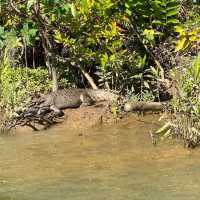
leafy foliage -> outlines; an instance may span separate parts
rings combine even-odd
[[[179,2],[175,0],[145,1],[137,0],[133,1],[127,0],[120,1],[104,0],[96,1],[82,0],[78,0],[74,2],[61,0],[57,1],[40,1],[30,0],[26,3],[19,1],[2,3],[2,7],[8,12],[13,14],[8,16],[3,13],[3,17],[2,23],[8,30],[15,29],[20,38],[21,42],[26,46],[31,46],[38,40],[42,41],[44,49],[45,45],[44,38],[49,37],[50,46],[55,49],[53,54],[60,55],[59,50],[56,46],[60,45],[67,49],[64,63],[63,61],[61,69],[68,68],[73,72],[78,72],[77,76],[79,80],[83,80],[81,84],[85,84],[86,80],[80,72],[80,68],[87,72],[94,78],[96,83],[101,87],[106,87],[112,89],[125,90],[134,86],[136,91],[139,84],[135,84],[133,76],[136,77],[137,73],[145,73],[140,70],[147,70],[143,67],[139,69],[139,63],[145,55],[140,50],[141,47],[134,51],[126,45],[129,34],[123,27],[123,22],[131,23],[133,18],[133,22],[142,38],[143,45],[156,45],[158,39],[167,34],[174,25],[178,23],[177,16]],[[146,59],[147,67],[152,60]],[[129,84],[121,82],[124,80],[129,80]],[[60,67],[59,58],[56,65]],[[24,55],[27,61],[26,55]]]
[[[27,97],[36,92],[45,92],[49,91],[51,87],[50,80],[48,80],[48,71],[43,69],[30,69],[26,70],[25,68],[19,68],[15,69],[8,66],[7,66],[2,70],[1,77],[1,106],[6,107],[10,109],[14,109],[18,107],[20,103],[24,101]]]
[[[186,114],[190,114],[188,115],[196,118],[200,116],[200,101],[199,103],[200,92],[199,88],[200,84],[200,55],[198,55],[194,60],[192,66],[189,68],[183,68],[181,72],[175,72],[174,75],[174,80],[176,77],[177,83],[177,95],[174,95],[174,99],[178,104],[179,105],[173,104],[176,105],[176,109],[173,109],[178,112],[182,112]],[[179,75],[182,74],[181,76]]]
[[[188,48],[192,48],[190,49],[198,48],[199,50],[200,38],[200,29],[199,24],[200,26],[200,21],[197,21],[192,23],[188,23],[183,26],[178,26],[176,27],[176,31],[179,35],[179,39],[177,43],[177,47],[176,50],[179,51],[183,51],[187,49]]]
[[[190,68],[184,68],[180,71],[173,70],[173,76],[176,81],[174,83],[173,95],[173,99],[171,103],[170,111],[170,115],[168,117],[168,121],[161,129],[157,131],[158,134],[162,134],[164,138],[172,136],[173,137],[178,137],[183,139],[186,146],[193,148],[200,144],[200,126],[199,122],[200,114],[200,101],[199,103],[200,95],[200,54],[194,60]]]
[[[164,34],[166,35],[166,31],[168,33],[173,29],[174,25],[179,23],[177,17],[180,4],[177,0],[151,0],[149,1],[135,0],[134,3],[130,0],[125,3],[126,11],[126,12],[129,16],[134,15],[134,19],[137,24],[140,24],[140,27],[144,30],[145,28],[150,29],[154,29],[159,32],[160,32],[161,35]]]
[[[137,95],[140,100],[147,99],[160,99],[160,90],[158,83],[160,79],[165,79],[167,70],[166,63],[171,66],[170,58],[162,59],[158,59],[155,53],[155,49],[168,40],[174,39],[178,31],[176,27],[181,27],[180,22],[180,12],[184,11],[183,1],[175,0],[151,0],[147,1],[139,0],[123,0],[119,1],[107,0],[78,0],[74,1],[70,0],[46,0],[10,1],[1,0],[0,25],[0,47],[4,48],[10,36],[15,42],[15,46],[8,47],[9,51],[16,50],[14,58],[9,54],[10,64],[14,61],[16,67],[26,66],[27,70],[46,65],[51,77],[53,72],[52,69],[55,68],[57,73],[58,79],[63,82],[59,86],[63,87],[63,83],[68,86],[79,87],[89,87],[89,82],[85,75],[87,73],[98,87],[118,90],[124,94],[128,94]],[[180,43],[187,43],[188,38],[197,45],[198,37],[198,28],[191,31],[188,24],[188,28],[184,28],[184,33],[179,35]],[[188,15],[191,21],[192,19],[191,11]]]

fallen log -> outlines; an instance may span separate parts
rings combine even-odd
[[[135,111],[144,112],[152,111],[153,112],[163,111],[166,105],[166,103],[158,102],[152,102],[136,101],[130,101],[126,103],[125,103],[124,107],[124,111],[129,112]]]

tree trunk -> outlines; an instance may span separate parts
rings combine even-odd
[[[53,66],[51,67],[52,73],[52,89],[53,91],[57,91],[58,89],[58,82],[56,68],[57,67]]]
[[[49,76],[51,77],[52,81],[52,89],[53,91],[57,91],[58,89],[58,82],[56,68],[56,64],[54,52],[53,47],[53,45],[52,45],[50,40],[49,40],[47,31],[42,30],[41,32],[42,38],[42,43],[44,50],[45,53],[45,57],[46,65],[49,71]]]
[[[25,60],[26,72],[28,67],[27,53],[27,48],[26,41],[24,41],[24,45],[25,55]]]
[[[34,70],[36,66],[35,65],[35,47],[33,45],[32,51],[32,55],[33,63],[32,63]]]

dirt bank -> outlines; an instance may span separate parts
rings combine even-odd
[[[93,127],[98,127],[104,125],[114,124],[122,120],[125,116],[126,115],[121,114],[117,114],[117,115],[112,113],[106,103],[104,104],[99,104],[92,106],[83,107],[71,109],[68,109],[64,110],[65,116],[58,120],[60,123],[55,124],[54,126],[58,126],[63,125],[75,129],[85,129]],[[25,127],[21,127],[21,126],[16,128],[14,132],[23,132],[29,130],[33,130],[29,127],[27,126]],[[36,125],[34,126],[41,131],[44,127]]]
[[[76,128],[86,128],[100,126],[104,124],[112,124],[120,121],[123,116],[121,115],[122,114],[118,115],[111,113],[110,109],[105,105],[95,105],[97,106],[81,107],[77,109],[66,109],[65,112],[65,122],[69,127]]]
[[[103,125],[103,126],[112,125],[120,122],[121,123],[131,121],[131,123],[135,120],[140,120],[141,117],[138,118],[137,114],[130,113],[126,113],[114,114],[110,111],[110,109],[105,102],[104,104],[99,104],[92,106],[83,107],[71,109],[68,109],[64,110],[65,116],[58,121],[61,122],[54,125],[55,126],[64,126],[75,129],[80,129],[97,128]],[[16,127],[16,129],[12,132],[15,133],[27,132],[31,133],[33,131],[30,127],[26,126],[27,127],[23,127],[19,126],[21,127]],[[42,130],[44,127],[36,125],[37,129]]]

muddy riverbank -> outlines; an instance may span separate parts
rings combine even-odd
[[[58,120],[55,120],[59,123],[52,125],[55,126],[62,124],[65,124],[67,127],[77,129],[87,129],[89,128],[105,126],[114,125],[121,122],[126,122],[130,117],[133,118],[138,118],[138,113],[120,111],[116,111],[115,108],[113,109],[109,107],[107,102],[103,102],[92,106],[87,106],[76,108],[63,110],[65,115]],[[32,128],[28,126],[16,126],[14,130],[14,132],[18,132],[26,130],[32,130]],[[32,123],[32,125],[41,131],[45,127],[36,123]],[[1,119],[1,123],[3,123],[4,119],[5,119],[2,112]],[[151,111],[146,114],[149,115],[155,115]]]
[[[110,125],[118,123],[125,120],[125,119],[129,117],[129,113],[123,113],[125,112],[119,113],[113,113],[109,107],[105,104],[98,104],[94,106],[89,106],[71,109],[65,109],[64,112],[64,116],[57,120],[58,123],[53,125],[54,126],[58,126],[62,124],[63,124],[70,128],[79,129],[85,129],[94,127],[98,127],[106,125]],[[27,126],[21,127],[23,126],[18,126],[14,128],[18,133],[19,131],[27,129],[27,130],[31,130],[33,129]],[[37,124],[33,124],[37,129],[42,130],[43,130],[44,126],[41,126]],[[3,123],[3,119],[2,117],[2,121]]]

